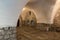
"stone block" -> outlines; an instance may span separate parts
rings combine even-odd
[[[3,39],[4,36],[0,36],[0,40]]]
[[[4,30],[0,30],[0,36],[5,34]]]
[[[9,35],[4,35],[4,39],[6,39],[10,38]]]
[[[16,40],[16,27],[2,27],[4,28],[0,28],[0,40]]]

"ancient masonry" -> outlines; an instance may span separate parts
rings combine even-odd
[[[2,27],[4,28],[0,28],[0,40],[17,40],[16,37],[16,27]]]

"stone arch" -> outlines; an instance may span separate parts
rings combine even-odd
[[[53,20],[53,24],[57,27],[60,27],[60,8],[59,8],[56,13]]]
[[[52,11],[51,18],[52,23],[53,23],[56,15],[60,9],[60,0],[57,0]]]
[[[35,2],[31,2],[27,3],[26,7],[30,8],[31,9],[35,12],[37,19],[37,23],[41,23],[52,24],[51,18],[52,12],[52,11],[54,8],[56,1],[57,0],[47,0],[49,1],[45,0],[39,0]]]
[[[40,0],[39,0],[35,2],[28,2],[23,9],[27,9],[33,11],[36,17],[37,21],[37,23],[44,23],[49,24],[53,24],[54,18],[57,11],[59,7],[60,3],[60,1],[58,0],[50,0],[48,1],[44,0],[46,1]],[[23,13],[19,14],[22,15],[22,14]]]
[[[22,21],[22,24],[24,24],[24,20],[27,20],[28,19],[28,20],[32,22],[35,21],[37,24],[37,21],[35,12],[31,9],[24,7],[21,14],[20,13],[19,19],[19,21],[21,17]],[[32,13],[30,15],[30,17],[28,13]],[[21,24],[20,22],[19,26]],[[32,20],[33,21],[31,21],[31,20]],[[27,18],[27,17],[28,17],[28,18]]]

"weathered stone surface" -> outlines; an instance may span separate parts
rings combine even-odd
[[[0,40],[17,40],[16,37],[16,27],[3,27],[5,28],[0,28]]]
[[[22,27],[18,27],[17,30],[17,39],[20,40],[60,40],[60,32],[52,31],[54,32],[50,31],[41,31],[38,29],[34,27],[35,28],[28,26],[24,26]],[[43,28],[41,29],[44,30]],[[37,25],[36,27],[38,27]],[[44,27],[46,26],[42,26]],[[41,26],[40,25],[40,27],[41,27]]]
[[[3,39],[3,36],[0,36],[0,40]]]

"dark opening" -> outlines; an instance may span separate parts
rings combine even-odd
[[[29,11],[29,15],[31,15],[31,11]]]
[[[17,27],[19,27],[19,20],[18,18]]]

